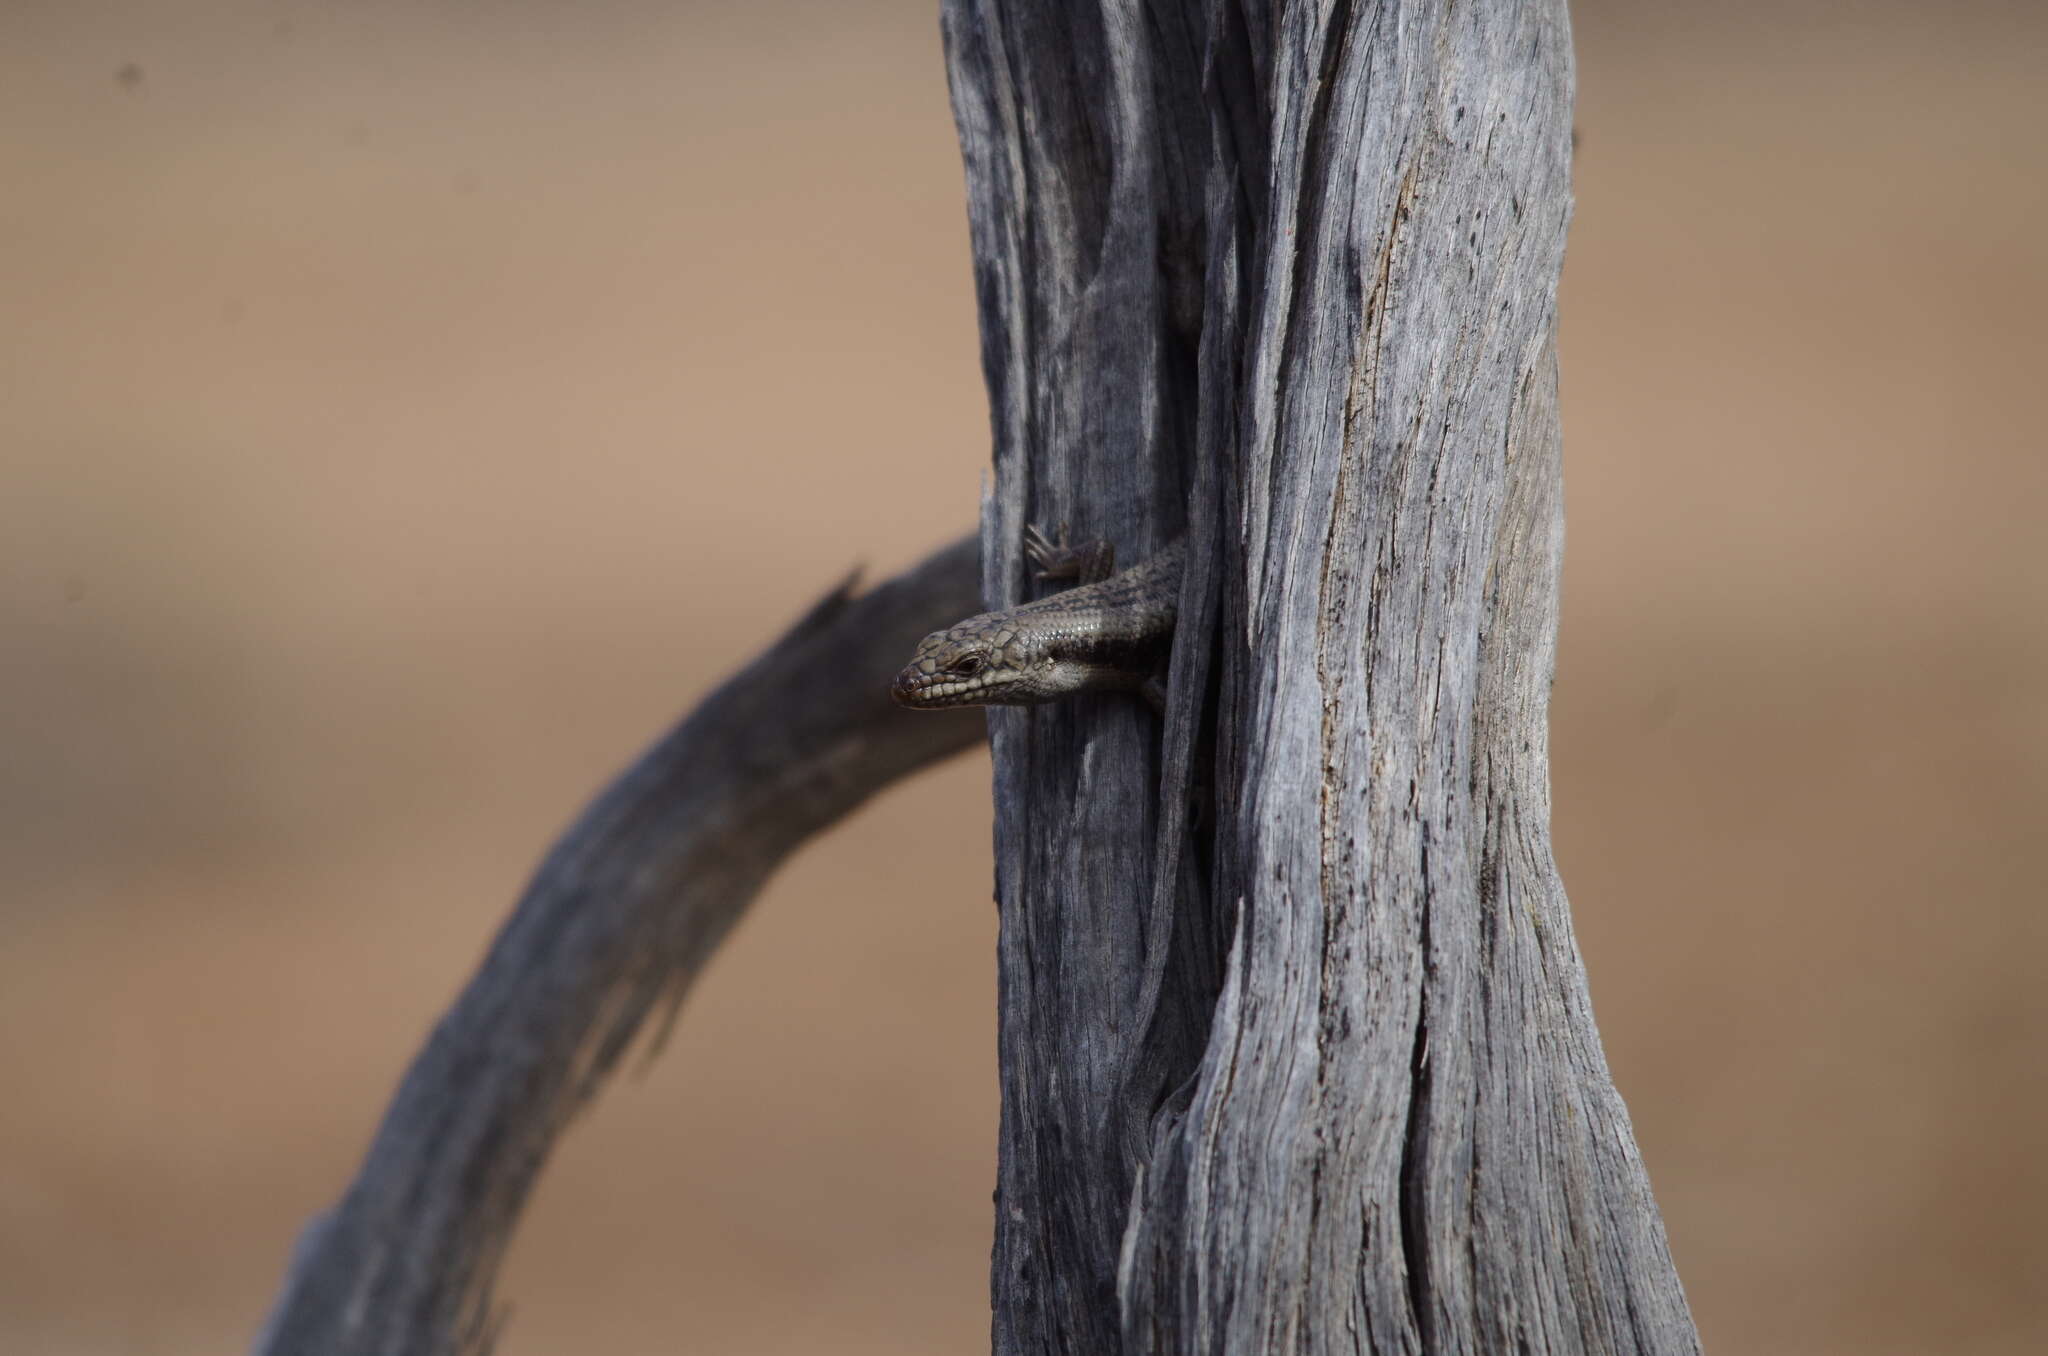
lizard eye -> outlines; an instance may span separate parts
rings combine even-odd
[[[986,664],[985,656],[979,652],[968,652],[955,659],[947,665],[947,672],[951,675],[961,677],[970,677],[979,673]]]

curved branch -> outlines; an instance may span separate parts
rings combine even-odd
[[[906,712],[888,699],[887,680],[925,632],[979,609],[977,547],[970,536],[858,598],[851,579],[828,594],[775,644],[717,690],[601,793],[550,851],[472,980],[438,1024],[402,1082],[360,1170],[340,1202],[306,1228],[256,1353],[260,1356],[441,1356],[487,1349],[494,1275],[524,1202],[559,1132],[594,1095],[657,1007],[671,1014],[709,956],[783,857],[891,781],[985,737],[979,711]]]

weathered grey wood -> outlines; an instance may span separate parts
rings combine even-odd
[[[984,592],[994,606],[1023,598],[1022,528],[1030,521],[1112,541],[1127,564],[1181,533],[1186,442],[1196,409],[1191,359],[1198,339],[1204,112],[1199,99],[1200,43],[1184,6],[961,3],[943,8],[955,104],[967,171],[985,365],[995,434],[996,486],[984,509]],[[1002,1113],[994,1254],[996,1351],[1107,1352],[1116,1349],[1114,1265],[1131,1187],[1125,1085],[1139,1035],[1147,940],[1142,925],[1153,865],[1159,763],[1153,715],[1135,700],[1105,697],[989,713],[996,771]]]
[[[493,1276],[528,1193],[561,1129],[594,1095],[653,1012],[675,1004],[770,873],[792,849],[891,781],[982,738],[985,727],[974,711],[905,712],[888,699],[887,682],[922,635],[978,609],[976,543],[969,537],[865,595],[835,588],[779,641],[712,694],[599,796],[548,854],[475,976],[440,1022],[400,1086],[361,1169],[339,1204],[308,1225],[257,1351],[260,1356],[444,1356],[488,1347]]]
[[[1024,587],[1017,541],[1027,520],[1112,538],[1127,560],[1186,529],[1191,545],[1166,732],[1137,703],[1110,699],[995,713],[1003,1105],[993,1286],[997,1353],[1694,1352],[1698,1344],[1621,1103],[1606,1072],[1549,840],[1545,728],[1561,536],[1553,301],[1569,212],[1571,61],[1563,0],[1222,1],[1193,7],[1114,0],[946,0],[947,52],[967,174],[997,466],[984,514],[986,592],[1007,603]]]

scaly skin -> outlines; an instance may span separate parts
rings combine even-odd
[[[1177,542],[1132,569],[1015,608],[981,614],[927,637],[891,686],[896,702],[920,710],[969,705],[1026,705],[1054,701],[1080,692],[1141,691],[1158,706],[1176,617],[1184,550]],[[1112,557],[1105,543],[1073,548],[1050,543],[1034,529],[1026,532],[1026,547],[1046,579],[1108,570]]]

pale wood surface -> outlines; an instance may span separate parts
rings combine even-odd
[[[1545,730],[1561,541],[1554,301],[1570,204],[1571,44],[1562,0],[1177,7],[953,1],[946,6],[949,64],[966,162],[996,455],[984,520],[986,591],[1018,598],[1024,524],[1068,522],[1132,558],[1187,530],[1190,559],[1166,735],[1137,703],[1107,698],[995,717],[1003,1103],[994,1277],[995,1349],[1004,1356],[1083,1352],[1692,1352],[1698,1344],[1621,1102],[1606,1072],[1549,840]]]

